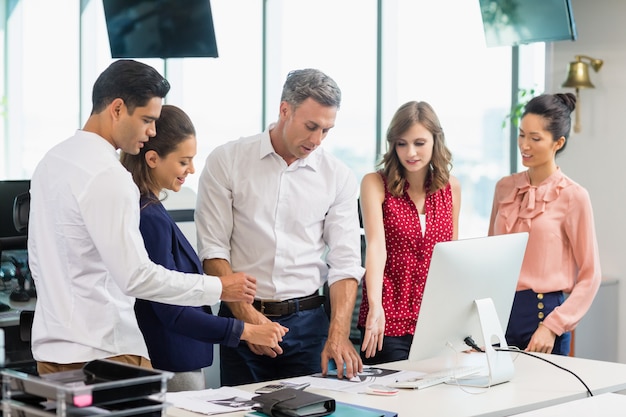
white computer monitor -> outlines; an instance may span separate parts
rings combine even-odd
[[[434,248],[414,337],[409,356],[409,361],[419,361],[441,356],[456,359],[469,349],[463,339],[470,335],[478,345],[483,347],[498,344],[505,347],[504,333],[509,317],[528,238],[528,232],[458,240],[438,243]],[[512,369],[507,369],[504,376],[492,378],[487,384],[492,385],[510,379]],[[507,362],[508,354],[499,351]],[[495,357],[489,367],[496,367]],[[487,338],[482,334],[487,332]],[[494,353],[492,348],[488,353]]]

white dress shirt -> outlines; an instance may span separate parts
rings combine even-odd
[[[116,149],[103,138],[95,134],[79,130],[74,136],[52,148],[38,165],[32,177],[28,245],[29,264],[38,294],[32,331],[32,349],[35,360],[62,363],[81,362],[123,354],[149,356],[133,310],[134,297],[182,305],[211,305],[218,301],[222,289],[220,280],[213,277],[170,271],[149,261],[139,229],[139,193],[129,173],[121,164]]]
[[[320,147],[307,157],[289,165],[273,150],[268,129],[264,133],[230,142],[215,149],[209,156],[200,178],[196,211],[199,257],[203,259],[221,258],[229,261],[234,271],[246,272],[257,278],[257,299],[278,301],[310,295],[315,292],[328,280],[329,286],[340,279],[353,278],[359,281],[364,273],[361,263],[360,238],[357,204],[357,180],[349,168]]]

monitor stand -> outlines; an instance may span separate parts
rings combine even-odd
[[[477,309],[483,336],[482,344],[486,357],[488,371],[488,375],[463,377],[455,381],[460,385],[478,387],[488,387],[510,381],[514,374],[514,367],[510,352],[496,351],[493,344],[499,344],[500,348],[508,348],[502,328],[496,312],[495,306],[491,298],[480,299],[474,301]],[[476,342],[480,344],[481,340]]]

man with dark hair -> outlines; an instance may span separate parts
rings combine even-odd
[[[149,261],[139,229],[139,192],[129,173],[119,162],[118,149],[136,155],[145,142],[155,135],[155,121],[159,118],[163,99],[170,89],[169,84],[154,68],[133,60],[121,60],[113,63],[98,77],[93,88],[93,109],[85,125],[71,137],[52,148],[38,165],[31,180],[31,194],[28,248],[30,268],[38,291],[38,297],[32,331],[32,350],[40,374],[77,369],[90,360],[106,358],[150,368],[147,350],[136,320],[133,308],[135,297],[173,304],[198,306],[215,304],[218,300],[252,302],[256,289],[256,280],[243,272],[220,277],[181,273],[168,270]]]

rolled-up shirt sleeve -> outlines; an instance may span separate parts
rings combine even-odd
[[[219,258],[231,262],[230,251],[230,241],[233,229],[233,200],[227,166],[230,162],[224,156],[225,148],[218,148],[208,156],[199,180],[198,191],[195,214],[195,221],[197,233],[197,239],[198,255],[201,260]]]
[[[324,237],[329,249],[325,260],[329,266],[328,283],[330,285],[339,280],[347,278],[353,278],[360,282],[365,271],[361,264],[361,241],[358,214],[358,188],[356,179],[352,173],[346,171],[343,178],[338,178],[338,184],[344,184],[338,188],[336,201],[328,211],[324,225]]]

